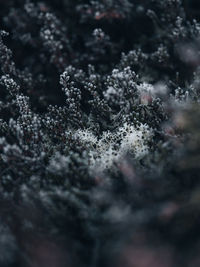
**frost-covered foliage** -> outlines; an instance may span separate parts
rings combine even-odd
[[[160,267],[187,266],[198,267],[200,260],[198,252],[200,248],[199,216],[200,140],[199,134],[200,96],[200,5],[198,1],[180,0],[103,0],[97,1],[75,0],[46,0],[42,1],[18,0],[0,1],[0,194],[0,266],[5,267],[17,266],[21,267],[44,266],[65,267],[73,266]]]
[[[148,152],[148,142],[152,136],[151,131],[147,126],[142,124],[137,128],[126,123],[121,127],[117,128],[115,131],[111,131],[103,132],[103,133],[99,140],[94,134],[89,131],[85,130],[79,130],[74,133],[75,138],[76,138],[82,142],[88,144],[89,148],[89,154],[90,164],[91,168],[100,171],[112,167],[114,162],[118,163],[125,156],[127,152],[134,154],[134,158],[139,159],[145,156]]]

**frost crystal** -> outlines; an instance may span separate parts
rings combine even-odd
[[[108,131],[104,132],[100,138],[97,138],[91,131],[85,130],[80,130],[75,133],[75,138],[77,138],[83,142],[89,145],[90,148],[89,155],[91,162],[91,169],[97,170],[104,170],[109,168],[115,163],[119,163],[122,159],[128,152],[133,154],[136,159],[140,159],[148,153],[149,149],[148,142],[152,137],[152,130],[146,125],[141,125],[137,128],[132,125],[125,124],[121,127],[120,127],[113,132]]]

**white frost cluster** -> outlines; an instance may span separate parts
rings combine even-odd
[[[137,89],[141,97],[149,96],[155,98],[157,96],[163,96],[167,94],[168,89],[166,85],[166,84],[161,81],[153,85],[145,82],[137,86]]]
[[[148,153],[149,148],[148,146],[148,142],[152,136],[152,132],[150,128],[146,125],[142,125],[138,128],[132,125],[125,124],[121,127],[120,127],[114,132],[107,131],[102,134],[101,138],[97,138],[91,131],[87,130],[78,130],[74,135],[75,138],[88,145],[89,150],[89,154],[91,165],[91,169],[100,170],[104,170],[112,166],[114,162],[119,162],[122,158],[127,152],[134,154],[134,158],[141,158]]]
[[[104,95],[105,99],[110,100],[113,96],[117,95],[118,91],[117,93],[116,87],[115,89],[113,86],[108,86],[107,90],[104,92]]]
[[[145,93],[143,92],[153,94],[155,89],[154,90],[154,86],[145,82],[139,85],[138,86],[137,88],[140,93]]]

